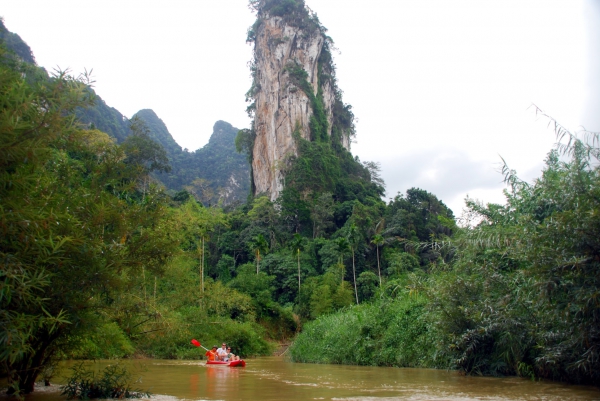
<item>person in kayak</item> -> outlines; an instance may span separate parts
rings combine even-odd
[[[208,361],[213,361],[218,360],[217,345],[213,346],[211,350],[208,350],[205,354],[207,358]]]
[[[225,361],[225,359],[228,353],[227,351],[227,347],[226,343],[222,343],[222,347],[217,350],[218,358],[218,360]]]
[[[239,356],[237,356],[232,353],[231,352],[231,348],[229,347],[227,347],[227,354],[225,358],[225,361],[235,361],[240,360]]]

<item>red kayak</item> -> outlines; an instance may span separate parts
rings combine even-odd
[[[207,361],[206,364],[209,365],[220,365],[234,367],[245,367],[246,365],[245,361],[243,360],[235,360],[237,361],[232,361],[228,362],[224,361]]]

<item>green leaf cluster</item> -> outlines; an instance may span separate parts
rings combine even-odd
[[[598,297],[600,282],[598,259],[599,243],[598,225],[600,176],[598,166],[598,134],[586,133],[579,139],[552,120],[556,128],[559,144],[548,156],[542,176],[531,184],[523,181],[505,165],[503,171],[507,185],[505,205],[483,205],[471,200],[467,202],[471,213],[470,227],[461,231],[454,244],[457,257],[453,270],[438,277],[432,287],[436,289],[435,307],[440,313],[440,322],[448,352],[454,359],[455,366],[468,373],[493,374],[514,374],[583,383],[597,384],[599,379],[600,303]]]
[[[303,332],[290,348],[290,356],[293,361],[302,362],[382,366],[415,367],[436,367],[443,366],[442,362],[436,360],[435,348],[430,346],[434,342],[435,334],[434,327],[428,319],[426,298],[404,296],[393,301],[382,300],[348,309],[336,314],[323,316],[305,325]]]
[[[287,24],[291,26],[297,27],[309,34],[317,33],[325,33],[326,29],[321,25],[316,15],[307,8],[304,0],[249,0],[249,8],[257,13],[257,19],[253,26],[248,29],[247,36],[247,42],[253,42],[264,18],[273,17],[279,17]]]
[[[132,375],[124,366],[117,364],[113,365],[109,365],[101,372],[97,374],[80,363],[71,368],[72,372],[65,385],[61,386],[61,395],[66,395],[68,400],[75,399],[87,400],[92,399],[112,399],[143,398],[152,396],[150,392],[132,388]]]

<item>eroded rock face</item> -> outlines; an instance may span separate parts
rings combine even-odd
[[[232,172],[226,184],[219,192],[219,201],[224,205],[228,205],[236,201],[236,200],[240,200],[238,195],[239,191],[242,187],[240,183],[239,176],[236,180],[236,173],[239,175],[238,172]],[[242,178],[248,179],[248,176]]]
[[[297,27],[286,24],[282,17],[258,14],[262,21],[256,32],[255,43],[255,108],[254,128],[256,135],[254,144],[252,169],[255,189],[255,194],[268,193],[272,201],[278,197],[285,184],[285,169],[291,156],[297,156],[297,148],[293,135],[295,131],[304,139],[312,140],[309,124],[313,111],[310,97],[297,85],[298,81],[291,74],[289,69],[299,65],[307,74],[307,80],[316,95],[321,87],[323,104],[328,123],[328,135],[330,135],[333,123],[333,106],[335,102],[335,92],[330,80],[319,83],[318,62],[326,40],[319,30],[308,32]],[[349,149],[350,140],[342,140],[343,146]]]

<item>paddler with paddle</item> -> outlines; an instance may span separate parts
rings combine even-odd
[[[192,339],[191,342],[194,346],[199,347],[200,347],[206,350],[205,356],[206,356],[208,361],[218,361],[219,359],[217,349],[218,348],[215,344],[210,350],[201,345],[196,339]]]
[[[213,346],[211,350],[208,349],[201,345],[196,339],[192,339],[191,342],[194,346],[205,349],[207,351],[205,354],[208,360],[206,364],[221,364],[226,365],[232,367],[246,367],[246,362],[238,356],[231,353],[231,348],[226,347],[226,343],[224,346],[226,352],[224,360],[220,360],[217,351],[217,345]]]
[[[218,360],[219,356],[218,357],[217,347],[218,346],[214,345],[211,350],[206,350],[208,351],[204,354],[207,356],[207,360],[209,361],[213,361]]]

